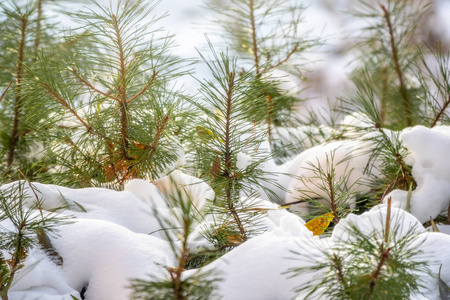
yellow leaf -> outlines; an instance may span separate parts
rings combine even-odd
[[[305,225],[309,230],[313,232],[313,235],[321,235],[329,225],[334,218],[334,215],[331,213],[326,213],[328,214],[321,215],[307,222]]]

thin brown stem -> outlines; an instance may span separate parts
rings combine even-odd
[[[116,101],[118,101],[118,99],[108,94],[101,91],[96,88],[89,82],[81,76],[81,74],[77,71],[75,67],[72,67],[71,71],[77,79],[88,87],[88,88],[101,95]]]
[[[364,298],[368,300],[372,297],[375,286],[380,276],[382,268],[385,264],[387,259],[389,259],[390,253],[391,248],[384,250],[384,244],[380,244],[380,253],[381,251],[380,259],[377,266],[376,270],[371,274],[370,273],[370,278],[369,289],[367,293]]]
[[[411,103],[406,86],[405,85],[403,75],[398,56],[398,52],[396,44],[395,39],[393,28],[391,21],[390,14],[384,5],[381,5],[381,7],[384,12],[384,16],[386,20],[388,26],[391,46],[392,56],[395,68],[398,78],[400,86],[400,92],[403,102],[405,116],[406,120],[406,124],[408,127],[412,126],[411,107]]]
[[[21,90],[23,75],[24,52],[25,48],[26,34],[28,22],[28,18],[26,15],[22,15],[21,20],[20,42],[18,51],[18,55],[16,73],[16,95],[14,103],[13,122],[12,130],[11,135],[11,141],[9,145],[7,161],[7,167],[9,168],[13,162],[17,145],[20,139],[19,128],[20,125],[19,122],[22,106],[22,99]]]
[[[42,24],[42,17],[43,13],[42,8],[42,0],[38,0],[37,5],[37,11],[38,15],[37,16],[36,33],[34,47],[34,52],[35,58],[34,56],[34,61],[37,61],[37,56],[40,45],[41,30]]]
[[[388,199],[387,206],[387,210],[385,226],[385,232],[384,241],[387,245],[389,238],[390,230],[391,212],[391,202],[392,198],[390,196]]]
[[[235,174],[232,170],[232,160],[231,137],[231,120],[232,116],[233,96],[235,81],[235,72],[231,72],[229,77],[228,84],[226,99],[226,111],[224,116],[225,120],[225,131],[224,144],[225,148],[224,159],[225,171],[224,175],[228,180],[228,185],[226,193],[227,204],[228,208],[234,219],[237,225],[241,235],[243,241],[247,241],[247,235],[244,228],[233,202],[234,199],[233,194],[233,187],[235,178]]]
[[[252,49],[257,76],[260,77],[261,75],[261,71],[259,70],[259,66],[260,62],[259,61],[259,57],[256,32],[255,16],[254,9],[255,3],[254,5],[254,0],[250,0],[249,2],[250,16],[251,29],[252,39]]]
[[[446,101],[440,109],[438,113],[436,115],[430,126],[430,128],[433,128],[442,117],[445,111],[448,107],[450,104],[450,95],[449,95]]]
[[[122,151],[123,158],[128,159],[129,138],[128,119],[128,107],[127,94],[126,79],[127,71],[124,47],[122,40],[121,31],[117,18],[114,14],[112,15],[113,21],[114,32],[116,40],[115,41],[118,48],[118,60],[119,64],[118,83],[117,89],[118,93],[118,100],[120,108],[121,120],[121,129]]]
[[[8,85],[5,90],[0,97],[0,102],[2,101],[8,90],[14,81],[15,80],[11,80],[9,84]]]
[[[189,230],[189,219],[184,218],[182,245],[179,258],[178,265],[176,269],[172,271],[175,274],[171,275],[173,281],[174,293],[175,299],[180,300],[185,300],[186,298],[183,292],[182,285],[182,273],[186,264],[188,255],[187,237]]]
[[[92,127],[87,124],[78,114],[70,105],[70,104],[55,91],[50,87],[50,85],[45,82],[41,83],[45,91],[55,100],[61,104],[77,118],[82,125],[86,128],[88,132],[93,132],[93,131]]]
[[[158,146],[159,141],[166,126],[170,118],[169,114],[167,113],[164,118],[162,122],[157,126],[156,133],[153,144],[149,147],[151,147],[151,151],[148,156],[146,160],[150,161],[155,153]]]
[[[267,71],[269,71],[282,65],[288,61],[292,55],[296,52],[298,48],[298,44],[296,44],[291,51],[287,54],[285,58],[274,65],[269,66],[265,68],[264,69],[263,73]]]
[[[332,174],[328,173],[327,176],[328,187],[330,194],[330,204],[331,212],[333,215],[333,216],[335,223],[338,223],[340,219],[339,214],[338,216],[337,210],[338,208],[336,204],[335,193],[333,184],[334,178],[334,174]]]
[[[127,102],[128,104],[134,101],[135,100],[147,91],[154,82],[155,81],[157,76],[157,72],[153,71],[153,74],[149,81],[144,87],[141,91],[131,98],[127,100]]]
[[[348,292],[348,287],[347,283],[345,279],[344,273],[342,267],[342,259],[335,254],[333,254],[332,259],[334,266],[335,270],[336,268],[338,279],[342,285],[347,294]]]
[[[268,132],[268,140],[271,141],[272,139],[272,134],[271,130],[272,122],[272,114],[274,107],[273,100],[271,96],[269,94],[267,97],[267,114]]]

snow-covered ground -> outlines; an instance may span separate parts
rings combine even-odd
[[[26,206],[31,207],[36,197],[42,200],[44,214],[63,206],[60,216],[69,217],[71,221],[57,226],[57,232],[51,235],[51,242],[56,251],[62,258],[62,266],[53,260],[40,249],[32,250],[25,262],[25,266],[18,274],[10,291],[10,299],[72,299],[71,295],[80,298],[80,291],[86,286],[85,299],[112,300],[129,299],[131,292],[130,279],[146,279],[150,274],[158,279],[167,277],[166,267],[175,267],[175,258],[168,241],[161,232],[161,225],[155,217],[155,211],[160,218],[178,214],[174,209],[167,206],[167,199],[177,191],[177,185],[184,186],[186,195],[183,200],[191,199],[200,210],[207,199],[212,199],[214,194],[208,185],[195,178],[176,171],[171,178],[164,177],[153,184],[139,179],[131,180],[122,192],[99,188],[73,189],[58,186],[33,183],[34,192],[26,182],[17,182],[2,186],[3,191],[22,184],[27,197]],[[316,236],[304,226],[305,222],[295,214],[262,199],[259,206],[268,210],[260,222],[266,228],[264,233],[251,239],[210,264],[205,268],[217,273],[221,280],[217,282],[218,292],[226,299],[290,299],[296,296],[293,290],[312,279],[310,273],[291,276],[290,269],[309,266],[311,262],[308,257],[322,257],[325,249],[330,249],[352,238],[348,231],[352,223],[367,234],[384,232],[386,217],[386,204],[381,204],[359,216],[351,214],[337,225],[329,238]],[[396,228],[394,239],[400,239],[410,229],[415,229],[417,242],[414,249],[422,251],[420,258],[428,263],[433,276],[424,276],[424,284],[430,291],[422,290],[426,296],[417,295],[412,299],[440,299],[438,275],[441,266],[440,277],[445,283],[450,284],[450,256],[447,250],[450,245],[450,235],[426,231],[420,223],[436,216],[450,204],[449,177],[450,162],[444,153],[450,149],[450,128],[444,126],[431,129],[419,126],[406,130],[400,135],[411,154],[409,158],[418,187],[412,193],[410,213],[398,208],[392,207],[391,228]],[[308,149],[281,168],[303,172],[301,176],[308,176],[305,166],[308,162],[315,164],[326,164],[326,154],[337,149],[335,159],[354,152],[354,145],[362,142],[356,139],[341,143],[333,143]],[[368,159],[362,155],[348,159],[345,163],[354,168],[363,169]],[[393,191],[390,195],[395,206],[404,208],[406,201],[404,191]],[[291,191],[301,187],[302,182],[292,179],[288,186]],[[192,240],[192,245],[208,246],[208,242],[197,235],[200,240]],[[12,229],[9,219],[0,223],[3,232]],[[337,176],[346,174],[346,167],[336,169]],[[443,232],[449,230],[443,225],[439,226]],[[357,173],[349,181],[357,181]],[[290,201],[291,194],[287,193],[286,201]],[[195,271],[185,271],[187,276]]]

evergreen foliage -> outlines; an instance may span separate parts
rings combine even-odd
[[[216,195],[212,208],[212,214],[217,216],[217,226],[213,233],[209,236],[219,248],[237,245],[249,238],[248,228],[254,226],[257,215],[249,210],[253,205],[258,196],[257,188],[264,190],[263,182],[269,180],[259,166],[269,158],[268,153],[269,149],[260,149],[265,133],[259,126],[248,122],[246,118],[247,114],[258,115],[259,109],[257,105],[260,95],[254,83],[255,79],[253,72],[245,72],[237,73],[237,58],[229,58],[226,53],[217,54],[210,44],[214,58],[210,61],[200,54],[212,73],[213,80],[203,79],[200,83],[201,100],[193,103],[203,113],[202,126],[197,127],[199,134],[199,145],[196,162],[200,170],[200,175],[209,182]]]
[[[0,295],[2,300],[8,300],[8,291],[11,286],[16,275],[24,266],[24,261],[27,257],[31,249],[36,247],[47,235],[47,233],[55,230],[56,225],[64,221],[56,212],[51,213],[43,212],[42,207],[43,199],[38,196],[33,186],[29,183],[22,181],[17,184],[12,184],[0,191],[0,221],[9,220],[12,226],[13,230],[4,230],[4,227],[0,232]]]
[[[172,179],[172,186],[176,187],[174,194],[166,198],[168,206],[172,212],[168,217],[162,217],[155,210],[154,213],[162,228],[170,230],[164,230],[164,236],[168,240],[176,261],[176,267],[166,267],[167,273],[167,278],[159,278],[151,275],[149,280],[132,280],[133,299],[157,299],[164,300],[169,299],[180,300],[197,299],[201,300],[220,299],[215,290],[215,286],[220,279],[215,272],[199,269],[195,270],[191,270],[189,276],[185,273],[188,263],[189,256],[193,250],[190,245],[192,235],[195,226],[202,218],[202,213],[195,205],[188,193]]]
[[[429,274],[429,269],[420,252],[417,248],[423,241],[416,228],[403,229],[403,220],[398,214],[391,220],[389,201],[386,217],[386,222],[381,230],[373,228],[371,232],[362,232],[368,229],[361,228],[355,224],[350,222],[346,224],[347,233],[337,237],[335,245],[330,249],[317,246],[322,252],[322,256],[310,256],[306,258],[312,266],[310,267],[294,268],[290,270],[295,275],[312,272],[313,278],[297,289],[297,293],[306,292],[305,299],[316,299],[324,296],[328,299],[409,299],[417,293]],[[318,277],[314,272],[321,272]]]
[[[52,119],[54,134],[58,142],[53,144],[50,158],[55,160],[55,169],[60,175],[55,182],[68,182],[82,186],[92,186],[100,183],[111,182],[122,186],[125,181],[134,178],[144,178],[155,179],[177,159],[176,118],[182,96],[175,88],[172,80],[183,73],[183,64],[178,57],[170,55],[170,48],[173,42],[172,37],[159,32],[154,25],[162,18],[155,16],[148,21],[143,18],[151,15],[157,2],[147,1],[119,1],[117,8],[105,7],[93,1],[99,12],[93,11],[71,13],[72,18],[83,25],[84,37],[81,42],[70,38],[74,43],[75,52],[60,51],[50,57],[40,56],[40,67],[33,74],[37,79],[35,84],[52,104],[54,113]]]
[[[354,204],[383,204],[394,189],[409,191],[409,199],[417,185],[399,131],[415,125],[434,127],[449,123],[450,88],[449,57],[440,47],[423,43],[422,20],[429,6],[427,1],[389,0],[383,1],[357,0],[354,16],[368,22],[360,41],[354,48],[361,55],[351,76],[357,90],[342,99],[342,109],[332,112],[329,127],[319,124],[323,117],[312,112],[308,121],[300,121],[296,108],[302,97],[281,90],[282,79],[273,74],[281,70],[305,80],[303,53],[322,43],[301,29],[305,8],[300,1],[264,0],[235,0],[208,2],[206,6],[215,12],[228,50],[216,52],[208,39],[211,57],[202,52],[199,56],[211,73],[210,79],[198,78],[198,96],[186,95],[176,81],[189,73],[190,62],[171,54],[175,38],[157,26],[163,17],[154,15],[158,0],[118,0],[117,5],[104,6],[98,0],[91,0],[93,8],[67,13],[80,27],[59,35],[45,13],[46,5],[61,2],[56,0],[8,1],[0,4],[0,170],[2,183],[24,178],[73,187],[106,187],[121,190],[130,179],[141,178],[152,182],[178,168],[186,153],[186,163],[180,167],[207,182],[216,195],[200,212],[182,187],[165,199],[172,214],[166,218],[154,210],[154,214],[172,251],[176,266],[165,266],[165,276],[131,280],[134,299],[219,299],[216,289],[221,276],[208,270],[209,259],[218,257],[264,231],[260,221],[267,209],[259,207],[261,197],[282,205],[278,192],[290,192],[278,182],[279,174],[267,171],[266,163],[282,162],[310,147],[333,140],[357,138],[371,146],[360,151],[370,156],[365,172],[372,177],[365,195],[356,195],[358,180],[351,182],[352,168],[339,175],[336,168],[352,156],[339,161],[330,153],[323,164],[310,162],[306,169],[313,176],[297,178],[304,186],[297,202],[307,202],[312,217],[329,215],[335,225],[359,208]],[[391,221],[389,204],[383,231],[364,232],[355,224],[349,224],[347,237],[339,237],[333,249],[321,249],[321,257],[308,256],[301,246],[293,252],[308,258],[311,267],[292,269],[293,276],[309,272],[321,274],[296,290],[312,299],[323,296],[333,299],[387,299],[410,298],[422,288],[422,276],[429,276],[429,270],[417,248],[421,241],[413,227],[403,235],[401,218]],[[4,300],[14,279],[23,267],[28,254],[62,221],[55,213],[42,210],[43,202],[27,179],[0,191],[0,221],[8,221],[14,230],[0,229],[0,296]],[[213,245],[203,253],[191,245],[194,231]],[[358,126],[338,127],[341,116],[333,113],[344,113],[359,119]]]
[[[361,68],[355,70],[353,78],[367,78],[368,82],[372,87],[377,99],[381,125],[397,130],[414,125],[418,123],[417,117],[421,106],[417,96],[418,88],[412,79],[418,59],[417,48],[421,46],[421,31],[422,17],[429,7],[427,1],[416,1],[412,3],[406,0],[394,1],[389,0],[384,4],[378,1],[359,0],[354,12],[355,16],[368,24],[363,30],[364,34],[357,46],[361,54]],[[363,76],[369,74],[371,76]]]
[[[1,172],[3,176],[17,179],[14,170],[19,168],[29,176],[33,176],[40,166],[34,166],[38,159],[36,154],[39,150],[39,144],[46,140],[46,136],[41,133],[46,128],[42,121],[48,116],[48,112],[43,110],[38,113],[38,107],[42,106],[42,101],[33,97],[28,93],[27,84],[30,79],[29,68],[33,68],[37,63],[37,55],[39,51],[47,51],[54,42],[50,37],[55,29],[43,14],[43,0],[38,1],[6,1],[0,5],[0,9],[4,17],[0,22],[0,30],[2,34],[0,41],[0,83],[2,87],[2,93],[0,97],[0,120],[1,124],[0,137],[0,152],[2,156]]]

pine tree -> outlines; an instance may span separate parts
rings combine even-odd
[[[54,143],[49,158],[54,158],[56,171],[62,176],[52,180],[85,186],[91,186],[106,182],[111,182],[120,186],[127,180],[134,178],[155,179],[175,162],[178,155],[179,142],[175,136],[180,126],[176,124],[182,95],[176,89],[173,80],[183,74],[183,64],[180,59],[170,54],[174,37],[161,33],[155,24],[163,17],[154,16],[147,22],[147,16],[151,15],[157,3],[153,1],[119,1],[116,8],[102,6],[94,0],[98,11],[82,11],[70,14],[84,32],[84,38],[81,44],[76,37],[69,36],[67,43],[72,43],[71,51],[59,51],[51,57],[43,55],[39,56],[40,66],[34,73],[37,78],[35,86],[53,105],[52,123],[55,130],[54,134],[58,141]]]

